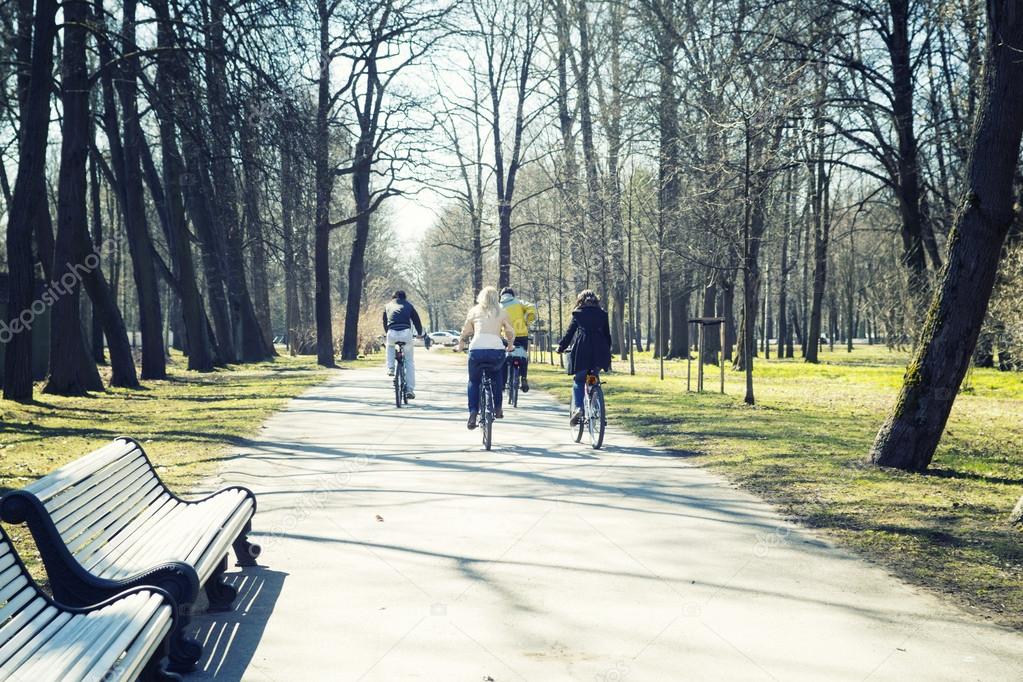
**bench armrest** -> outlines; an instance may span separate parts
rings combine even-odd
[[[126,590],[146,586],[158,588],[166,592],[178,605],[192,604],[198,595],[199,579],[194,568],[183,562],[168,562],[156,565],[135,575],[119,580],[111,580],[97,577],[85,569],[70,552],[45,507],[35,495],[22,489],[5,494],[0,501],[0,518],[7,523],[18,524],[27,523],[43,562],[55,599],[64,605],[80,608],[103,602]]]

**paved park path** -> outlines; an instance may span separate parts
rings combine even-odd
[[[614,427],[614,403],[605,451],[568,441],[565,410],[548,397],[532,391],[495,426],[495,450],[483,452],[477,433],[464,429],[464,360],[446,352],[419,352],[419,398],[411,409],[396,410],[382,369],[341,371],[269,420],[258,438],[226,462],[218,481],[245,484],[257,492],[256,541],[264,544],[263,567],[232,572],[242,596],[234,613],[197,616],[194,625],[208,652],[200,670],[187,679],[300,681],[339,680],[515,681],[834,680],[1023,680],[1023,636],[983,623],[786,523],[766,504],[668,452],[656,449]]]

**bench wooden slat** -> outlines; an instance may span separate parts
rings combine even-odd
[[[76,661],[69,671],[69,675],[85,680],[100,679],[111,671],[117,661],[129,648],[134,640],[147,631],[154,624],[170,618],[170,608],[164,605],[161,598],[154,594],[141,603],[133,615],[131,621],[132,627],[122,629],[119,633],[105,632],[102,647],[98,654],[91,657],[91,661],[84,658]],[[99,648],[100,644],[94,645]]]
[[[162,522],[168,518],[172,518],[183,505],[175,500],[160,496],[145,512],[119,531],[105,533],[93,542],[87,562],[83,564],[87,569],[105,577],[117,574],[126,575],[130,573],[128,569],[118,570],[117,559],[121,553],[129,550],[144,538],[156,535]],[[105,571],[100,567],[109,567],[112,571]]]
[[[0,622],[6,624],[0,630],[0,647],[10,639],[21,632],[23,627],[30,621],[35,619],[47,606],[46,600],[40,597],[29,581],[25,580],[22,587],[4,606],[0,613]]]
[[[79,553],[79,559],[91,572],[102,563],[112,563],[115,557],[142,539],[156,532],[162,520],[174,514],[176,509],[182,506],[180,502],[164,494],[150,498],[146,497],[147,505],[144,511],[130,521],[129,524],[116,533],[105,533],[94,541],[87,550]]]
[[[230,491],[218,495],[215,499],[216,505],[211,504],[206,508],[195,508],[194,513],[190,515],[190,520],[199,532],[184,536],[176,547],[175,551],[190,559],[195,548],[202,548],[212,544],[217,536],[222,536],[223,541],[229,540],[222,531],[233,510],[244,502],[239,494]]]
[[[91,535],[108,528],[118,528],[131,519],[136,508],[141,504],[141,500],[148,492],[159,487],[159,482],[150,477],[143,477],[136,481],[124,482],[125,488],[112,490],[103,498],[97,500],[91,508],[84,509],[63,524],[56,527],[69,546],[83,534]]]
[[[162,490],[157,488],[150,491],[143,499],[143,503],[147,505],[145,511],[126,526],[111,527],[107,528],[97,535],[81,538],[73,545],[69,545],[69,549],[83,566],[88,567],[96,554],[103,555],[111,539],[124,532],[140,519],[150,518],[154,514],[159,513],[161,509],[169,509],[177,506],[177,502],[166,496]]]
[[[172,625],[170,618],[165,619],[153,619],[139,635],[131,646],[125,653],[123,661],[119,664],[124,680],[136,680],[146,663],[145,652],[151,651],[154,646],[168,636]],[[169,613],[170,607],[164,607]]]
[[[238,535],[252,514],[251,505],[246,499],[231,499],[235,496],[224,492],[224,498],[218,508],[208,510],[190,521],[194,532],[190,535],[183,535],[173,549],[176,556],[182,556],[187,563],[196,567],[197,572],[203,580],[214,571],[221,558],[227,553],[231,546],[232,539]],[[214,559],[209,562],[202,561],[208,554]]]
[[[222,548],[211,546],[201,553],[194,565],[200,576],[207,575],[214,571],[220,559],[230,548],[230,544],[226,542]],[[224,524],[224,536],[228,538],[235,537],[244,528],[252,514],[251,506],[243,503],[243,506],[239,507],[228,522]]]
[[[83,457],[69,463],[52,473],[23,488],[26,492],[30,492],[44,503],[51,497],[67,487],[69,483],[81,478],[81,473],[95,470],[129,453],[137,448],[134,443],[118,439]]]
[[[69,608],[54,602],[42,592],[31,578],[5,533],[0,528],[0,680],[18,682],[60,681],[65,682],[93,682],[97,680],[133,681],[154,656],[164,656],[168,634],[177,620],[173,601],[168,593],[158,588],[135,588],[96,606],[78,609]]]
[[[110,504],[98,507],[60,535],[76,556],[98,535],[105,534],[111,537],[122,530],[131,520],[155,502],[166,495],[157,481],[151,479],[143,481],[132,493]]]
[[[77,614],[42,644],[31,663],[21,667],[18,672],[29,679],[52,680],[63,680],[69,677],[68,672],[74,661],[80,657],[87,656],[89,651],[102,636],[104,630],[112,629],[118,632],[129,624],[126,607],[144,596],[136,594],[103,609],[86,614]]]
[[[204,549],[212,543],[216,544],[221,555],[230,547],[230,543],[237,534],[229,537],[222,530],[224,526],[222,520],[232,518],[231,510],[244,501],[237,499],[243,495],[229,491],[217,496],[202,506],[179,505],[166,515],[152,520],[146,527],[133,530],[132,543],[118,545],[115,550],[104,550],[104,557],[90,565],[89,569],[104,577],[127,573],[153,563],[154,558],[177,558],[193,565],[192,554],[200,555]],[[221,542],[213,543],[219,535]],[[200,579],[206,577],[200,572]],[[110,572],[116,566],[116,572]]]
[[[136,593],[101,610],[88,614],[84,627],[75,640],[67,642],[54,638],[48,646],[55,650],[55,655],[48,657],[53,660],[37,663],[35,668],[29,668],[26,672],[38,671],[48,679],[75,680],[87,679],[85,672],[106,658],[110,661],[103,673],[107,673],[134,637],[146,627],[155,614],[162,600],[156,594]],[[125,635],[127,640],[115,651],[115,642]]]
[[[81,514],[76,512],[89,511],[102,504],[99,500],[112,491],[120,489],[125,485],[127,481],[148,473],[148,468],[144,459],[140,457],[124,468],[122,475],[114,475],[103,485],[94,485],[91,489],[76,495],[66,495],[61,497],[68,497],[67,502],[58,508],[52,502],[47,507],[52,519],[59,529],[67,526],[66,520],[73,515],[80,518]]]
[[[10,679],[19,666],[28,659],[46,642],[49,637],[71,619],[71,613],[58,611],[55,607],[51,607],[43,612],[53,617],[48,620],[34,620],[15,637],[8,641],[0,650],[0,679]]]

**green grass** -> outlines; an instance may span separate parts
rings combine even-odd
[[[0,493],[20,487],[105,444],[118,435],[132,436],[141,442],[163,478],[172,489],[187,493],[194,483],[215,471],[221,458],[256,432],[262,422],[292,397],[328,377],[328,371],[316,366],[314,357],[279,357],[273,362],[236,366],[204,374],[185,371],[185,358],[174,353],[168,367],[168,379],[161,381],[145,381],[143,390],[114,389],[87,397],[64,397],[43,395],[38,384],[35,403],[21,404],[0,400]],[[40,578],[37,555],[23,527],[6,527],[34,574]]]
[[[916,475],[874,468],[867,459],[869,448],[898,391],[908,356],[875,347],[862,347],[850,354],[842,350],[824,353],[820,365],[807,365],[799,359],[755,361],[755,408],[743,405],[744,375],[726,369],[726,395],[686,393],[686,362],[667,361],[665,382],[659,381],[657,361],[637,355],[637,375],[628,376],[628,363],[617,363],[618,372],[606,379],[609,419],[660,445],[669,447],[780,506],[783,511],[807,525],[825,529],[835,540],[911,582],[949,595],[974,612],[1023,630],[1023,534],[1008,525],[1008,515],[1023,490],[1023,376],[976,368],[971,372],[957,402],[929,474]],[[570,382],[561,372],[535,364],[530,378],[567,402]],[[705,388],[718,391],[718,367],[706,366]]]

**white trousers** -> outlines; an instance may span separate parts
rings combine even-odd
[[[404,330],[388,330],[386,338],[386,364],[388,370],[393,370],[395,363],[395,342],[405,342],[404,350],[406,369],[406,384],[408,390],[414,392],[416,383],[415,376],[413,332],[411,328]]]

